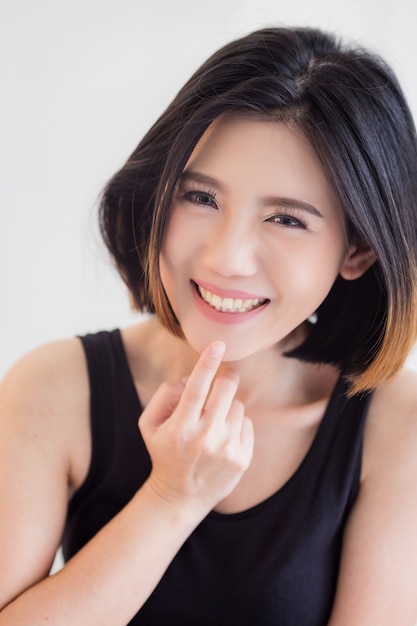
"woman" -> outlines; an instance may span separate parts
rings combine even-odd
[[[326,625],[413,625],[417,617],[417,593],[413,585],[417,570],[417,464],[416,375],[403,366],[416,337],[417,157],[415,128],[397,81],[383,61],[363,50],[348,48],[316,29],[270,29],[260,30],[221,49],[196,72],[105,189],[101,207],[102,233],[137,308],[154,314],[136,326],[46,345],[21,360],[5,378],[1,396],[1,559],[0,624],[119,624]],[[53,555],[62,540],[67,563],[61,571],[48,578]]]

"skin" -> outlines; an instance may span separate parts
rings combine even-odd
[[[323,301],[341,270],[347,253],[343,220],[341,210],[311,147],[298,130],[280,124],[236,118],[225,118],[217,121],[206,133],[189,159],[173,202],[160,262],[161,276],[166,292],[188,342],[199,353],[211,340],[222,339],[227,344],[226,360],[241,361],[255,354],[264,359],[267,352],[277,352],[276,346],[285,341]],[[227,295],[234,289],[269,300],[261,314],[249,322],[234,324],[212,321],[198,311],[195,306],[190,280],[209,285],[212,292]],[[297,206],[302,200],[307,208]]]
[[[0,519],[0,624],[98,624],[125,625],[142,606],[184,541],[211,509],[232,513],[252,506],[283,486],[302,460],[314,437],[339,373],[332,368],[302,363],[283,356],[282,351],[298,343],[308,330],[304,320],[315,309],[339,273],[353,280],[373,261],[369,251],[346,245],[341,212],[309,144],[296,129],[263,122],[231,119],[219,121],[202,140],[186,166],[216,179],[216,207],[183,185],[175,197],[161,256],[163,282],[187,339],[175,338],[154,318],[122,331],[123,340],[138,394],[145,409],[138,423],[154,465],[150,477],[124,509],[55,576],[47,575],[62,533],[68,498],[86,479],[91,455],[88,378],[81,343],[76,339],[45,345],[22,359],[7,375],[0,390],[0,500],[3,512]],[[381,384],[374,394],[366,424],[360,492],[346,529],[339,583],[329,626],[413,626],[417,618],[415,582],[417,575],[417,419],[417,375],[404,369],[392,382]],[[237,289],[263,295],[269,304],[243,324],[223,324],[209,319],[196,306],[190,280],[206,281],[224,290]],[[323,217],[309,213],[309,229],[294,226],[305,212],[284,206],[264,202],[270,197],[288,197],[314,205]]]

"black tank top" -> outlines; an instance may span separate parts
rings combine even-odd
[[[312,445],[297,470],[280,490],[263,502],[243,512],[232,514],[211,513],[202,521],[177,554],[156,589],[130,624],[144,626],[160,626],[166,624],[184,626],[326,626],[330,614],[336,587],[344,526],[359,488],[363,431],[370,395],[346,398],[347,381],[341,376],[334,390]],[[81,337],[87,359],[91,391],[92,460],[87,479],[70,501],[63,541],[64,558],[68,559],[74,554],[125,505],[147,478],[151,468],[150,459],[137,427],[137,421],[142,411],[133,381],[119,330]]]

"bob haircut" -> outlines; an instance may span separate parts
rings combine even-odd
[[[312,28],[264,28],[222,47],[198,69],[139,144],[121,170],[110,180],[101,197],[100,222],[102,235],[137,309],[157,314],[165,326],[180,337],[182,332],[164,292],[159,273],[159,259],[162,241],[173,194],[190,155],[204,132],[215,119],[226,113],[251,116],[297,126],[311,143],[344,211],[347,237],[373,250],[377,259],[361,278],[349,281],[339,276],[317,312],[317,320],[305,342],[288,355],[311,362],[328,363],[344,369],[351,383],[350,393],[366,392],[396,373],[403,364],[416,339],[417,319],[416,263],[417,240],[417,158],[416,133],[411,114],[395,75],[380,57],[364,49],[345,45],[330,34]]]

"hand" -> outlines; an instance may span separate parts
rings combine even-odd
[[[225,344],[216,341],[204,350],[186,383],[164,383],[157,391],[140,417],[139,427],[152,460],[152,471],[148,481],[160,496],[178,506],[190,506],[204,515],[232,491],[251,462],[254,438],[252,421],[244,415],[244,406],[235,396],[238,385],[237,378],[219,376],[215,377],[225,351]]]

